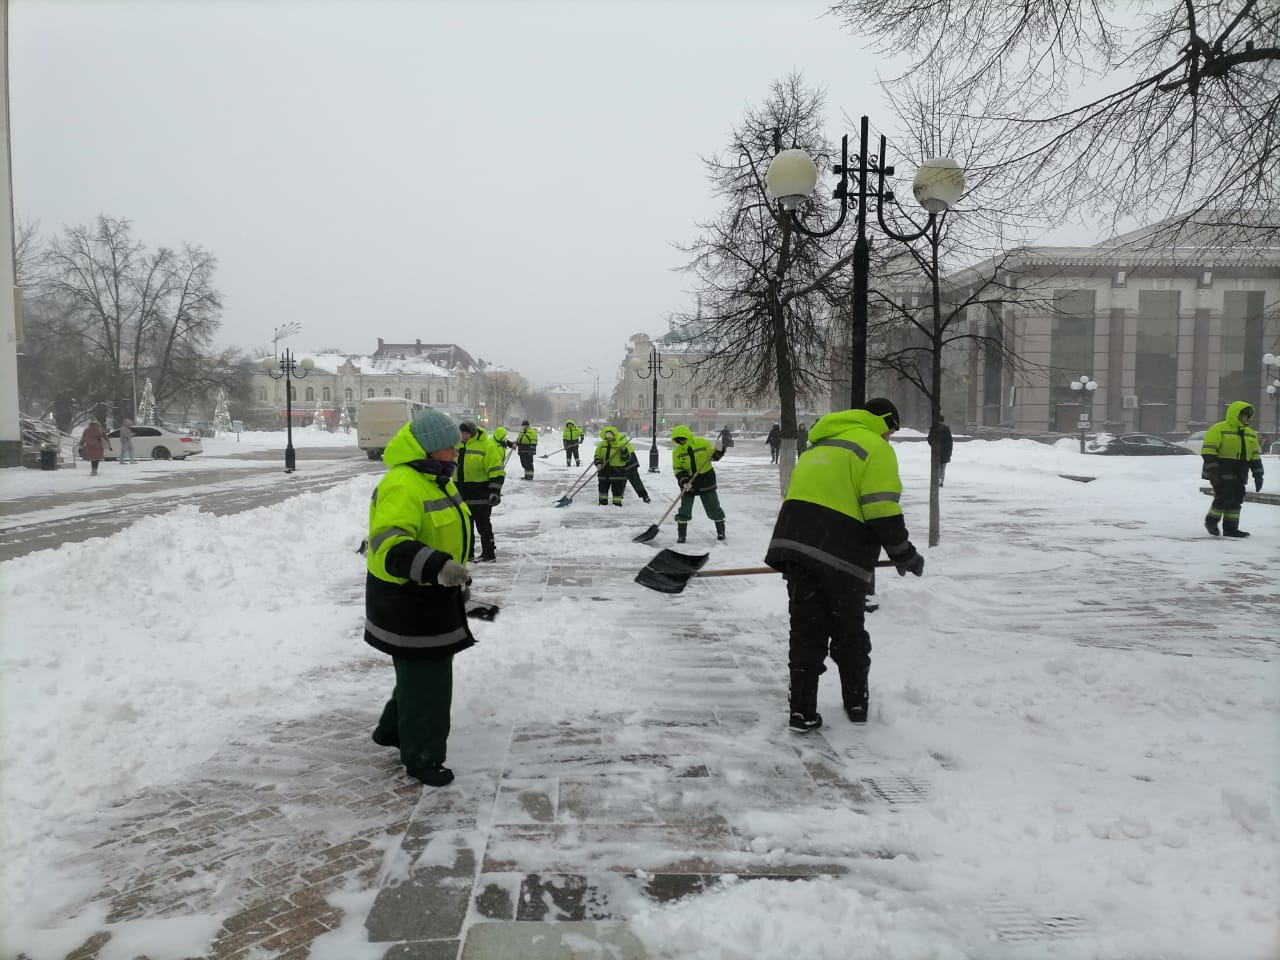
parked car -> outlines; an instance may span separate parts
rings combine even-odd
[[[192,455],[203,452],[202,442],[198,436],[194,436],[157,425],[133,425],[131,429],[133,433],[132,446],[135,457],[160,460],[169,459],[183,460]],[[119,429],[115,428],[108,433],[111,444],[111,450],[107,451],[105,460],[117,460],[120,452]]]
[[[1179,444],[1168,441],[1158,436],[1143,434],[1127,434],[1116,436],[1102,436],[1086,444],[1086,452],[1099,455],[1154,456],[1167,455],[1192,455],[1192,451]]]

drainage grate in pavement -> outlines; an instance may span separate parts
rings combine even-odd
[[[993,931],[999,940],[1010,943],[1037,941],[1071,937],[1092,931],[1094,926],[1086,919],[1070,913],[1053,911],[1037,912],[1027,906],[1001,898],[992,898],[977,905],[977,912]]]

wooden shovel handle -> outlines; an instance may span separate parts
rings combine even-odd
[[[734,576],[747,575],[774,574],[781,573],[774,568],[766,566],[764,567],[738,568],[729,568],[697,571],[693,575],[699,577]],[[875,563],[875,567],[892,567],[897,565],[891,560],[880,560]]]

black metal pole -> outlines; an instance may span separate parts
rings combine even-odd
[[[867,235],[868,159],[869,117],[862,116],[860,126],[856,187],[858,199],[854,256],[853,323],[850,348],[850,408],[860,408],[866,398],[866,372],[870,255],[869,243]]]
[[[651,447],[649,457],[649,473],[659,473],[659,453],[656,439],[658,418],[657,414],[658,394],[658,372],[660,365],[660,359],[655,348],[651,350],[650,365],[650,371],[652,382]]]
[[[286,347],[285,355],[281,362],[284,370],[286,390],[286,421],[287,441],[285,453],[285,473],[292,473],[295,468],[295,452],[292,441],[291,382],[292,355]]]

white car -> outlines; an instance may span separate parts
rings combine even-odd
[[[204,452],[200,437],[154,425],[132,425],[132,450],[135,457],[140,459],[149,458],[159,460],[170,459],[183,460],[192,455]],[[119,427],[107,433],[112,447],[106,453],[105,460],[118,460],[120,452]]]

